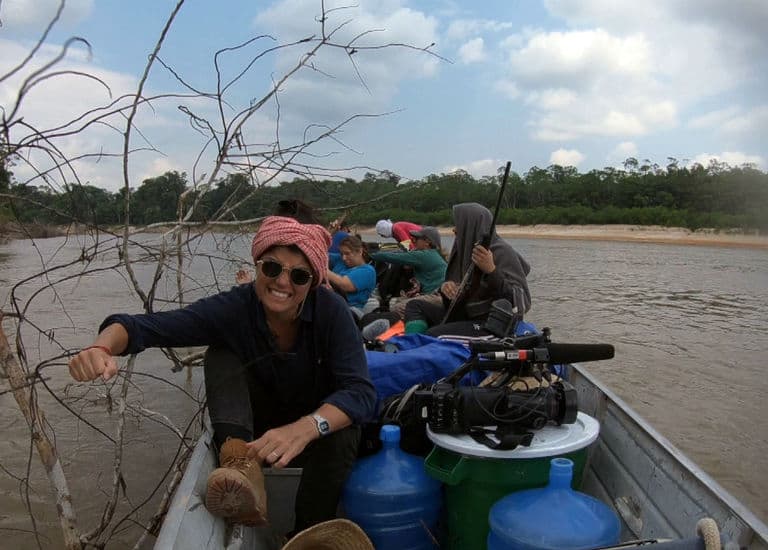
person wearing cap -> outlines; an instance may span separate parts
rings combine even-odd
[[[444,300],[432,301],[419,299],[411,300],[405,306],[405,333],[426,332],[433,336],[448,334],[471,336],[482,335],[482,324],[490,311],[492,302],[497,299],[506,298],[522,315],[531,308],[531,297],[527,283],[530,266],[520,254],[494,231],[490,235],[490,240],[487,247],[480,243],[491,230],[493,216],[487,208],[477,203],[463,203],[453,206],[455,240],[449,256],[445,282],[440,287],[439,292]],[[467,274],[472,275],[462,288],[462,283]]]
[[[207,402],[216,445],[220,452],[220,466],[208,478],[205,502],[210,513],[236,523],[256,525],[265,523],[267,506],[261,467],[303,467],[303,474],[296,498],[295,531],[335,518],[342,487],[355,461],[360,437],[360,425],[374,417],[376,394],[369,375],[361,335],[344,300],[325,285],[330,236],[324,227],[279,216],[266,217],[253,239],[251,252],[256,268],[256,280],[197,301],[182,309],[144,314],[117,314],[106,317],[93,344],[69,359],[69,372],[76,381],[108,380],[119,373],[115,356],[134,354],[153,347],[183,347],[207,345],[204,368]]]
[[[410,231],[409,235],[414,246],[413,250],[400,252],[390,252],[382,251],[371,253],[371,258],[375,261],[382,261],[399,265],[412,266],[415,279],[419,282],[419,294],[429,294],[437,290],[445,279],[445,274],[447,263],[442,254],[440,233],[436,228],[431,226],[424,227]]]
[[[411,268],[415,279],[415,290],[411,290],[406,294],[401,292],[401,297],[389,311],[369,313],[362,318],[359,324],[362,328],[364,338],[371,341],[392,325],[403,319],[406,305],[409,300],[418,298],[434,300],[438,302],[442,300],[436,292],[445,279],[445,275],[447,264],[443,256],[439,231],[435,227],[425,226],[418,230],[411,230],[410,235],[414,245],[414,250],[409,251],[381,252],[371,252],[371,258],[377,262],[385,262],[399,266],[407,266]]]
[[[388,219],[381,219],[376,224],[376,231],[379,236],[385,238],[394,238],[404,249],[409,250],[414,248],[414,244],[411,240],[410,233],[412,231],[421,229],[421,226],[407,221],[393,222]]]

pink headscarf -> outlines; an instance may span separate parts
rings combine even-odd
[[[295,245],[300,249],[309,262],[314,276],[311,285],[312,289],[324,282],[327,277],[328,263],[328,250],[331,240],[329,232],[323,226],[312,224],[302,224],[292,218],[277,216],[268,216],[263,221],[252,242],[252,255],[254,262],[258,260],[264,252],[275,246],[288,246]]]

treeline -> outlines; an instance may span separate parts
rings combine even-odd
[[[748,165],[737,167],[715,162],[706,167],[698,164],[682,168],[673,158],[664,168],[630,158],[625,161],[623,169],[607,168],[580,173],[575,168],[554,165],[544,169],[534,167],[522,175],[511,173],[498,220],[499,224],[631,224],[673,226],[694,229],[705,227],[768,232],[768,174]],[[184,193],[182,213],[195,204],[192,221],[227,220],[246,220],[267,215],[280,199],[299,198],[318,208],[328,221],[344,214],[354,224],[373,224],[382,217],[433,225],[450,225],[452,205],[462,202],[478,202],[492,208],[496,204],[503,166],[497,175],[477,179],[463,171],[429,176],[417,181],[402,182],[394,173],[366,174],[359,182],[353,179],[318,181],[298,178],[275,186],[256,187],[245,174],[226,176],[205,193],[190,188],[185,173],[171,172],[146,180],[137,188],[131,190],[130,221],[133,226],[179,220],[179,198]],[[124,217],[125,191],[111,192],[89,185],[72,185],[55,194],[44,187],[14,184],[12,180],[5,185],[12,198],[0,204],[0,217],[25,223],[65,224],[74,221],[104,225],[122,224]]]

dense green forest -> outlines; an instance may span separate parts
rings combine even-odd
[[[607,168],[580,173],[575,168],[554,165],[545,169],[533,167],[522,175],[511,172],[498,220],[499,224],[631,224],[723,229],[768,232],[768,174],[750,166],[733,167],[715,161],[706,167],[696,164],[682,168],[673,158],[664,167],[630,158],[625,161],[623,169]],[[383,217],[433,225],[450,225],[450,208],[456,203],[474,201],[492,208],[496,202],[503,166],[497,175],[476,179],[464,171],[428,176],[420,180],[403,182],[394,173],[367,174],[359,181],[351,179],[318,181],[298,178],[275,186],[256,187],[246,175],[238,174],[221,179],[205,193],[190,187],[185,173],[171,172],[147,180],[131,191],[130,223],[142,225],[179,219],[178,198],[186,191],[182,205],[185,210],[195,204],[193,221],[254,219],[269,213],[277,201],[288,198],[299,198],[318,208],[327,221],[345,213],[350,223],[368,225]],[[73,221],[103,225],[123,223],[125,190],[113,193],[94,186],[70,185],[62,192],[15,183],[11,172],[0,171],[0,221],[16,221],[24,223],[65,224]]]

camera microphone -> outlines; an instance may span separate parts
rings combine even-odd
[[[614,357],[615,350],[613,345],[607,344],[579,344],[557,343],[550,343],[545,347],[548,349],[551,363],[564,363],[585,362],[610,359]]]
[[[478,357],[482,359],[501,361],[523,361],[544,362],[557,364],[585,362],[610,359],[614,357],[614,346],[609,344],[568,344],[548,343],[542,346],[531,349],[519,349],[509,348],[478,353]]]

